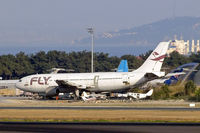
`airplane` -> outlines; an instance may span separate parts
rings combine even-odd
[[[153,89],[149,90],[147,93],[143,94],[145,93],[134,93],[130,92],[126,93],[113,93],[113,96],[120,98],[124,97],[125,98],[129,98],[140,99],[144,99],[151,96],[153,93]],[[87,94],[84,90],[83,93],[81,97],[83,101],[89,101],[102,100],[102,99],[104,100],[108,97],[104,94],[97,94],[91,93],[93,94]]]
[[[140,88],[142,88],[155,87],[159,85],[164,84],[169,85],[177,83],[180,79],[181,82],[183,82],[190,76],[192,72],[197,71],[195,70],[198,65],[200,64],[198,63],[193,62],[191,63],[184,64],[180,66],[175,69],[174,68],[171,72],[159,79],[155,79],[151,81],[149,81]]]
[[[174,83],[176,81],[177,82],[179,80],[178,77],[187,73],[183,72],[177,72],[175,73],[169,73],[166,75],[160,78],[149,81],[140,87],[142,89],[149,88],[150,87],[154,87],[158,86],[162,84],[171,85],[173,81]]]
[[[122,93],[117,93],[116,96],[119,97],[126,97],[127,98],[128,97],[136,99],[143,99],[147,97],[150,97],[153,93],[153,89],[150,90],[146,93],[145,94],[141,93],[135,93],[129,92],[124,94]]]
[[[93,93],[88,95],[84,90],[81,97],[83,101],[88,101],[101,100],[103,99],[104,101],[106,99],[106,95],[102,94],[97,94]]]
[[[83,96],[81,96],[82,100],[85,101],[94,101],[98,99],[94,96],[88,95],[84,90],[83,92]]]
[[[162,65],[170,42],[160,42],[153,52],[150,55],[144,63],[137,69],[131,72],[105,72],[83,73],[68,73],[46,74],[36,74],[28,76],[22,78],[16,83],[16,87],[24,91],[32,92],[37,93],[46,97],[52,97],[57,95],[60,93],[68,93],[73,92],[76,98],[80,98],[80,93],[84,91],[95,92],[118,92],[127,90],[131,88],[140,84],[148,81],[165,75],[165,72],[160,71]]]

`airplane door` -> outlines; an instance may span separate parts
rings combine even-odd
[[[126,74],[125,73],[122,77],[122,79],[123,83],[127,85],[130,84],[130,79],[128,75]]]
[[[96,89],[98,86],[99,75],[98,77],[98,75],[94,77],[94,85]]]

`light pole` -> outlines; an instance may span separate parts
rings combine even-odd
[[[92,74],[94,69],[93,68],[93,56],[94,42],[94,29],[95,28],[91,27],[86,29],[89,31],[87,32],[91,34],[91,40],[92,38],[91,42],[92,40],[91,44],[92,42],[91,53],[91,72]]]

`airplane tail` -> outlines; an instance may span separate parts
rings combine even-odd
[[[168,48],[170,42],[160,42],[156,48],[150,55],[147,59],[142,65],[142,66],[137,69],[136,71],[140,72],[153,73],[157,75],[156,73],[160,73],[160,70],[162,66],[164,59],[166,56],[166,55]]]
[[[84,100],[82,101],[86,101],[88,96],[86,92],[84,90],[83,92],[83,96],[80,97]]]
[[[127,60],[121,60],[121,61],[118,67],[117,72],[128,72],[128,65]]]
[[[83,95],[84,97],[88,97],[88,94],[84,91],[83,90]]]
[[[153,89],[149,90],[146,94],[146,96],[151,96],[153,93]]]

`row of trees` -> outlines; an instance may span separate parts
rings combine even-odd
[[[0,56],[0,76],[4,79],[15,79],[23,77],[27,75],[38,73],[47,73],[49,69],[54,68],[59,68],[72,69],[76,72],[90,72],[91,70],[91,53],[86,51],[76,52],[67,53],[62,51],[51,51],[47,52],[41,51],[40,52],[33,54],[28,55],[22,52],[19,53],[15,55],[4,55]],[[118,65],[121,59],[127,59],[129,62],[129,67],[132,68],[137,68],[143,61],[142,59],[138,60],[136,56],[129,55],[125,55],[121,57],[111,56],[111,57],[106,53],[94,53],[94,58],[95,56],[94,62],[95,70],[96,72],[105,71],[112,71],[112,69],[116,68]]]
[[[3,79],[15,79],[23,77],[31,74],[40,73],[47,73],[49,69],[53,68],[57,68],[74,69],[76,73],[77,72],[90,72],[91,67],[90,66],[91,53],[87,51],[76,52],[72,52],[68,53],[61,51],[51,51],[47,52],[41,51],[40,52],[33,54],[28,55],[22,52],[19,53],[15,55],[10,54],[8,55],[1,55],[0,58],[0,74]],[[128,60],[129,68],[134,69],[138,68],[146,59],[152,51],[148,51],[147,53],[138,56],[130,55],[124,55],[120,57],[113,56],[109,56],[109,54],[105,53],[95,53],[94,56],[94,63],[95,71],[98,72],[105,71],[103,72],[111,71],[118,66],[121,59],[125,59]],[[185,63],[194,62],[200,62],[200,53],[194,54],[191,55],[187,57],[181,55],[176,52],[174,52],[170,55],[171,56],[166,58],[164,63],[164,67],[174,68]]]

